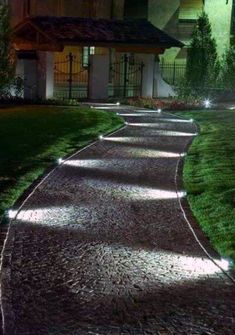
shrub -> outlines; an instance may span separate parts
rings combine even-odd
[[[224,89],[229,90],[234,90],[235,88],[235,47],[233,46],[231,46],[223,56],[221,74],[221,85],[222,83]]]
[[[216,44],[215,40],[212,36],[210,23],[207,15],[204,11],[198,19],[197,24],[193,33],[192,38],[188,52],[187,64],[186,69],[186,79],[185,86],[190,88],[190,94],[197,95],[203,95],[207,94],[208,88],[215,88],[217,82],[218,72],[220,68],[220,65],[217,57]]]
[[[14,70],[15,72],[13,61],[13,57],[11,53],[11,43],[10,36],[11,32],[10,28],[10,24],[9,7],[5,5],[0,5],[0,96],[5,96],[9,94],[12,85],[14,81]]]

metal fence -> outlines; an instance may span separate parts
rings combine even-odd
[[[173,63],[167,62],[162,61],[160,64],[161,73],[163,78],[167,83],[171,85],[178,86],[183,79],[185,75],[186,69],[186,64],[182,64],[174,62]]]

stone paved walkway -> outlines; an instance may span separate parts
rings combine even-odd
[[[234,284],[205,254],[196,241],[186,222],[177,197],[184,196],[183,190],[176,192],[175,177],[178,162],[195,133],[195,125],[170,115],[138,110],[131,108],[119,108],[129,125],[125,128],[75,155],[58,168],[43,182],[26,202],[10,227],[3,255],[1,284],[2,288],[2,307],[4,323],[4,335],[83,335],[87,334],[98,335],[166,335],[170,334],[201,335],[212,334],[235,335],[235,298]]]

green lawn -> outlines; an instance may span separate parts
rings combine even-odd
[[[181,112],[180,114],[186,117],[193,118],[197,122],[200,127],[200,134],[194,141],[187,156],[184,168],[184,181],[188,194],[188,198],[192,211],[206,234],[214,246],[222,256],[230,257],[235,260],[235,111],[213,111],[207,110],[205,111]]]
[[[71,107],[21,106],[19,107],[0,108],[0,218],[5,209],[12,206],[17,199],[28,186],[60,157],[73,152],[97,138],[98,135],[106,133],[118,128],[123,124],[121,119],[114,113],[99,111],[89,108]]]

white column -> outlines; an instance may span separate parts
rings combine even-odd
[[[144,64],[143,70],[142,89],[142,97],[148,97],[152,98],[153,97],[153,93],[154,73],[154,60],[155,56],[152,54],[144,54],[140,56]]]
[[[109,55],[91,55],[90,58],[90,65],[89,86],[89,99],[94,100],[106,100],[108,97],[109,72]]]
[[[38,64],[38,97],[42,98],[43,99],[49,99],[53,98],[54,90],[54,56],[52,52],[39,52],[38,55],[39,59]]]
[[[24,64],[24,98],[27,99],[35,99],[38,97],[37,90],[37,84],[38,80],[37,75],[37,70],[38,60],[36,59],[25,59],[23,60]]]
[[[155,62],[154,81],[154,97],[164,98],[167,97],[172,97],[176,96],[176,92],[175,92],[173,87],[164,81],[161,74],[160,66],[158,61]]]

